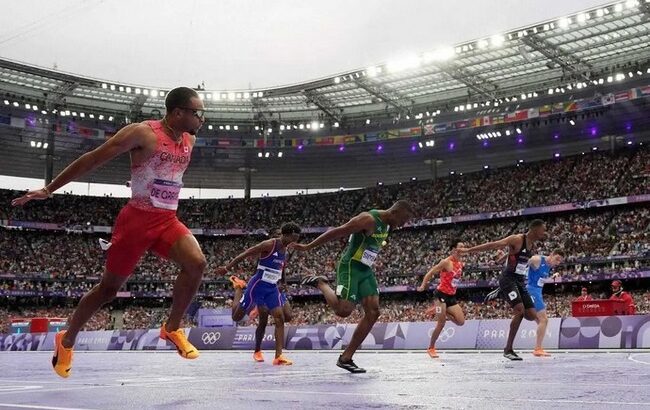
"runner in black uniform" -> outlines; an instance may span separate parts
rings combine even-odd
[[[508,301],[514,312],[510,327],[507,343],[504,350],[504,357],[513,360],[523,360],[513,351],[513,345],[516,334],[524,317],[528,320],[536,320],[536,311],[532,300],[526,288],[528,258],[536,254],[535,243],[546,238],[546,227],[544,221],[537,219],[532,221],[527,232],[523,234],[511,235],[505,238],[473,247],[461,250],[462,253],[469,253],[501,249],[507,246],[510,250],[505,267],[499,279],[499,286],[501,297]]]

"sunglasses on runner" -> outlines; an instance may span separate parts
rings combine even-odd
[[[180,109],[187,111],[191,111],[194,116],[200,119],[203,119],[205,114],[205,111],[207,110],[201,109],[197,109],[186,107],[177,107]]]

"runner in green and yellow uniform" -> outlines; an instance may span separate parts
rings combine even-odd
[[[377,281],[372,267],[389,233],[389,229],[400,227],[415,215],[410,202],[400,199],[387,210],[372,210],[360,213],[341,226],[331,229],[318,237],[308,244],[292,244],[293,248],[300,251],[307,251],[326,243],[345,237],[350,236],[347,246],[342,255],[337,266],[336,292],[331,289],[325,276],[314,275],[307,277],[302,281],[303,285],[314,286],[321,290],[328,304],[339,317],[347,317],[355,310],[357,302],[362,304],[364,316],[355,329],[351,341],[338,360],[337,366],[354,373],[365,373],[364,369],[359,368],[352,360],[353,355],[371,330],[379,315],[379,293]]]

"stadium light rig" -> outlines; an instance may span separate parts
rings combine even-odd
[[[396,73],[402,71],[419,67],[423,60],[417,55],[413,54],[401,58],[397,60],[391,61],[386,64],[387,71],[391,73]]]
[[[501,47],[505,42],[505,38],[503,35],[497,34],[499,35],[494,35],[490,37],[490,42],[493,47]]]
[[[365,71],[366,75],[371,78],[375,77],[381,72],[381,68],[380,67],[372,66],[370,67],[368,67]]]
[[[29,144],[32,148],[44,149],[44,150],[48,148],[49,144],[46,142],[44,143],[40,141],[37,141],[31,140]]]

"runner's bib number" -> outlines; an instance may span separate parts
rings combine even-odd
[[[154,179],[150,194],[150,199],[153,206],[159,208],[170,210],[177,210],[179,199],[179,194],[183,184],[171,181],[158,179]]]
[[[379,253],[369,249],[365,249],[363,253],[360,261],[367,266],[372,267]]]
[[[528,267],[526,263],[519,263],[516,265],[515,272],[516,274],[528,277]]]
[[[277,270],[266,267],[260,266],[257,268],[263,271],[262,278],[261,280],[267,283],[273,284],[277,284],[277,282],[281,279],[282,273],[280,270]]]
[[[539,278],[537,284],[537,286],[541,288],[542,287],[543,287],[545,283],[545,279],[543,278]]]

